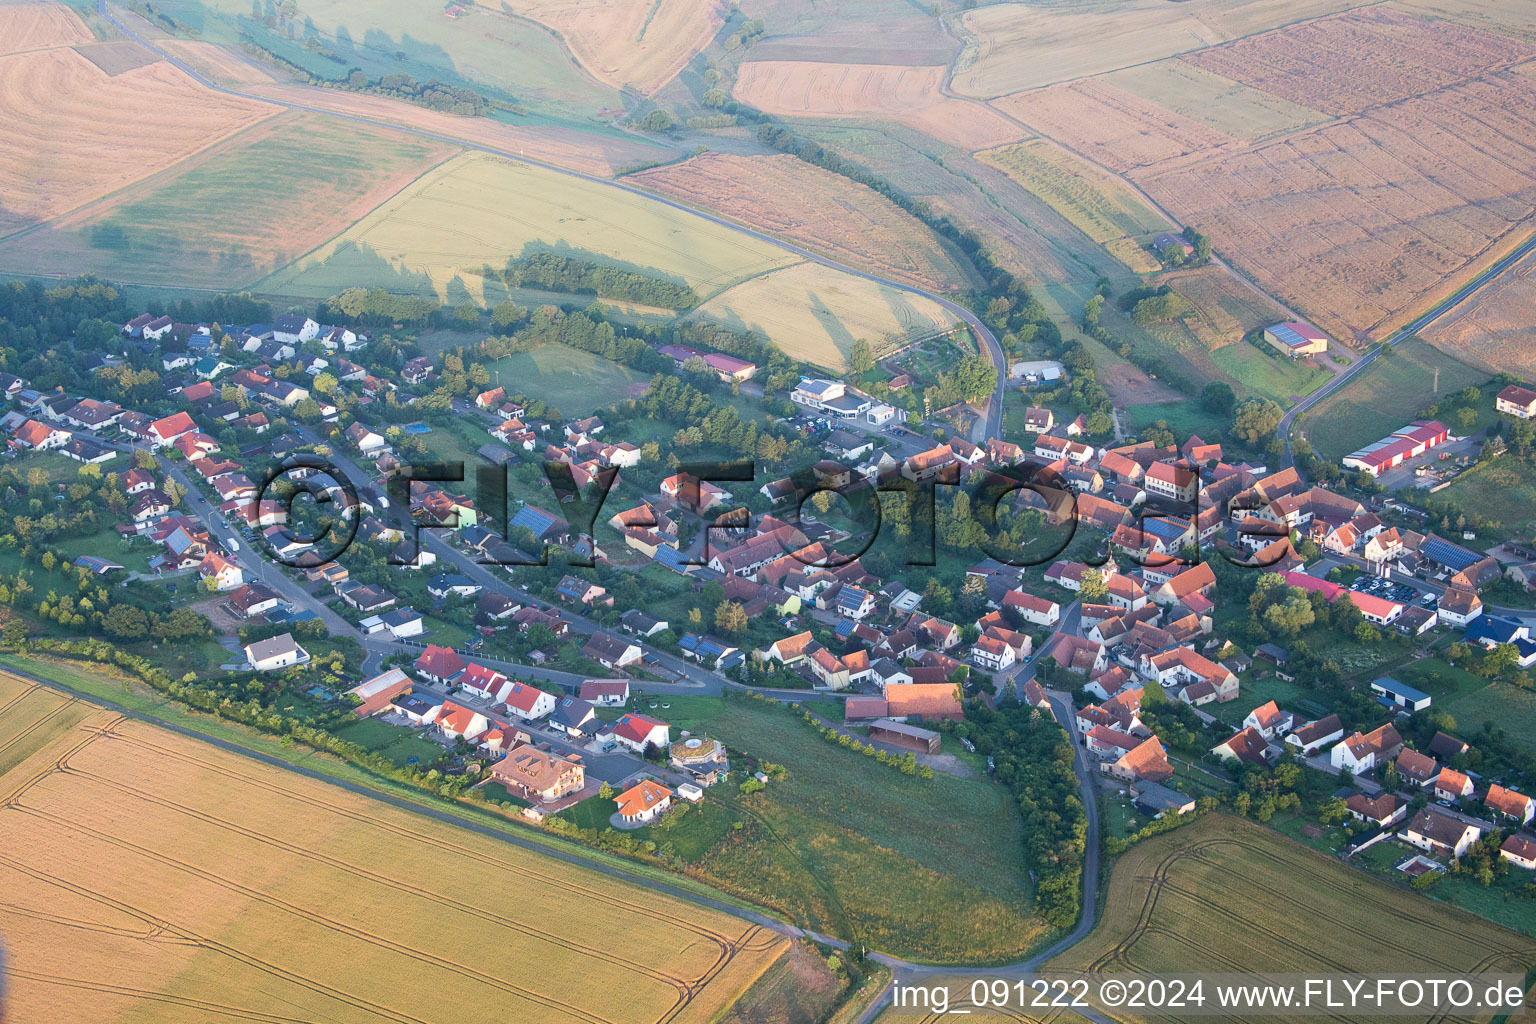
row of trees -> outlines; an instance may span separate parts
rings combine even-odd
[[[538,253],[510,261],[502,277],[510,287],[528,287],[575,293],[586,293],[653,306],[680,310],[694,308],[700,301],[698,294],[687,284],[553,253]]]

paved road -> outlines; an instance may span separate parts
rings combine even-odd
[[[1390,337],[1385,345],[1394,346],[1421,331],[1480,291],[1527,255],[1536,250],[1536,234],[1509,254],[1497,261],[1435,308],[1417,318]],[[1381,357],[1382,349],[1373,349],[1360,357],[1343,372],[1293,406],[1282,419],[1278,427],[1278,436],[1283,437],[1286,445],[1285,458],[1287,465],[1294,465],[1292,447],[1294,426],[1300,416],[1346,384]],[[1384,431],[1394,429],[1394,425],[1384,424]]]

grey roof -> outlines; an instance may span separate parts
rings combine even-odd
[[[246,647],[247,656],[254,662],[261,661],[287,653],[295,653],[302,650],[289,632],[266,639],[254,642]]]

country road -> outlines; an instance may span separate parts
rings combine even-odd
[[[998,387],[985,406],[980,422],[985,424],[985,437],[971,437],[975,444],[1001,435],[1007,366],[1000,344],[990,329],[970,310],[943,296],[835,261],[812,250],[726,218],[625,182],[584,173],[494,147],[389,121],[243,92],[218,84],[129,27],[110,10],[107,0],[97,0],[97,12],[129,39],[147,49],[206,88],[222,94],[403,132],[411,135],[449,143],[571,177],[602,187],[617,189],[741,233],[811,261],[864,280],[932,301],[962,320],[976,336],[998,370]]]
[[[1386,341],[1385,346],[1395,346],[1421,331],[1480,291],[1536,249],[1536,234],[1496,262],[1441,303],[1399,330]],[[1285,463],[1294,467],[1293,444],[1293,429],[1300,416],[1339,389],[1381,357],[1382,348],[1373,348],[1340,374],[1293,406],[1284,416],[1277,427],[1278,436],[1285,439]],[[1396,426],[1384,424],[1384,432]]]

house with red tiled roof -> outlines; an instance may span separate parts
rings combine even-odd
[[[1149,598],[1155,603],[1162,605],[1171,605],[1184,602],[1192,595],[1208,596],[1215,591],[1216,580],[1214,572],[1208,563],[1201,562],[1196,565],[1179,572],[1152,592]]]
[[[1518,833],[1507,838],[1501,846],[1500,853],[1503,858],[1518,867],[1528,870],[1536,870],[1536,840],[1529,836]]]
[[[1440,767],[1435,758],[1405,747],[1399,754],[1395,762],[1395,766],[1399,776],[1406,783],[1418,788],[1423,788],[1433,783],[1439,775]]]
[[[1004,594],[1002,606],[1024,623],[1048,627],[1054,626],[1060,619],[1060,608],[1058,603],[1018,590],[1009,590]]]
[[[216,552],[209,552],[203,559],[199,566],[199,574],[202,579],[213,579],[217,590],[221,592],[237,589],[243,582],[243,574],[240,568]]]
[[[502,701],[511,713],[524,721],[533,721],[547,717],[555,710],[556,700],[554,695],[529,684],[520,682],[514,682],[505,692]]]
[[[1145,782],[1162,783],[1173,777],[1173,770],[1162,743],[1154,736],[1141,741],[1114,761],[1101,764],[1101,771],[1114,777],[1130,782]]]
[[[1346,807],[1350,816],[1366,823],[1384,827],[1403,819],[1406,815],[1408,804],[1394,794],[1384,792],[1373,797],[1362,793],[1355,793],[1346,798]]]
[[[1490,810],[1514,820],[1519,826],[1530,823],[1536,811],[1536,802],[1532,798],[1513,790],[1496,784],[1491,784],[1483,801]]]
[[[12,440],[18,445],[35,450],[45,450],[62,447],[72,438],[69,432],[33,419],[28,419],[17,427],[12,435]]]
[[[620,717],[611,728],[615,741],[642,755],[649,747],[667,747],[670,742],[670,727],[665,723],[639,713],[629,713]]]
[[[1244,726],[1255,729],[1265,740],[1280,740],[1290,729],[1292,715],[1280,710],[1275,701],[1271,700],[1251,711],[1244,719]]]
[[[451,648],[430,644],[414,663],[414,668],[417,674],[431,681],[442,684],[455,683],[467,668],[465,661]]]
[[[490,729],[490,722],[483,714],[446,700],[437,710],[432,721],[442,735],[451,740],[463,739],[472,744]]]
[[[1330,764],[1337,769],[1347,769],[1356,774],[1360,774],[1394,759],[1403,747],[1402,740],[1396,729],[1389,722],[1364,735],[1357,731],[1336,744],[1330,751]]]
[[[1235,760],[1258,765],[1265,765],[1269,764],[1268,741],[1255,727],[1249,726],[1211,748],[1212,752],[1224,760]]]
[[[1437,799],[1448,800],[1459,800],[1471,796],[1475,790],[1470,777],[1463,773],[1449,768],[1442,768],[1434,783],[1434,794]]]
[[[617,812],[624,822],[637,825],[650,823],[664,814],[671,805],[672,790],[652,780],[645,780],[616,796]]]
[[[196,424],[184,410],[152,422],[149,426],[150,439],[157,448],[172,445],[181,435],[198,430]]]

